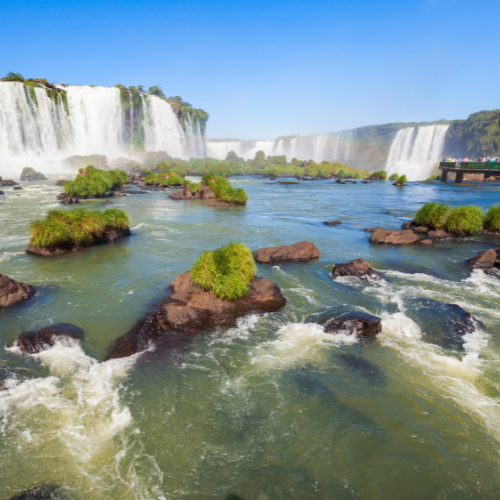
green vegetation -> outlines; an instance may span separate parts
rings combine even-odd
[[[444,225],[452,209],[447,204],[436,202],[430,202],[422,206],[417,212],[415,216],[415,222],[419,225],[427,226],[434,229],[441,229]]]
[[[450,233],[459,233],[474,234],[478,232],[483,228],[483,224],[485,217],[484,212],[477,206],[472,205],[468,206],[463,206],[452,209],[444,224],[444,229]]]
[[[398,184],[403,184],[407,182],[407,177],[406,175],[402,175],[398,178],[397,183]]]
[[[373,177],[379,177],[381,181],[382,179],[384,182],[387,178],[387,172],[384,170],[379,170],[381,171],[377,171],[370,175]]]
[[[488,211],[484,220],[484,228],[492,232],[500,232],[500,206],[494,204]]]
[[[389,177],[389,181],[398,181],[399,177],[399,175],[395,173],[393,174]]]
[[[196,262],[191,271],[191,278],[194,283],[205,290],[211,290],[216,297],[229,300],[235,300],[243,298],[247,296],[249,292],[249,284],[255,278],[256,272],[256,266],[251,252],[248,247],[241,243],[232,243],[217,250],[204,252]]]
[[[159,174],[152,173],[148,174],[145,178],[145,183],[149,185],[162,186],[177,186],[184,185],[184,179],[172,171],[168,173],[157,173]]]
[[[24,82],[24,77],[19,73],[9,72],[5,77],[1,78],[0,82],[1,81],[8,82]]]
[[[80,169],[75,181],[67,181],[64,187],[64,192],[70,196],[93,197],[98,198],[120,187],[124,184],[128,182],[128,177],[126,173],[120,170],[113,170],[107,171],[98,169],[88,165],[85,169]]]
[[[439,180],[441,179],[441,175],[439,174],[436,175],[433,175],[429,177],[429,178],[425,180],[428,181],[432,181]]]
[[[195,194],[201,187],[201,183],[192,183],[191,181],[185,180],[183,182],[183,186],[189,186],[192,194]]]
[[[86,246],[98,241],[107,230],[122,230],[128,227],[129,219],[124,211],[117,209],[109,209],[102,212],[88,210],[83,208],[70,211],[58,210],[51,210],[45,219],[36,221],[31,225],[31,238],[30,243],[40,248],[52,249],[58,247]]]
[[[240,205],[246,205],[248,200],[248,196],[245,190],[241,188],[234,188],[231,186],[219,186],[214,190],[215,199],[220,202],[230,203]]]

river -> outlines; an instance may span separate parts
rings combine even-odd
[[[53,179],[23,184],[24,191],[2,188],[7,194],[0,197],[0,272],[38,287],[37,297],[20,307],[0,311],[0,375],[9,389],[0,391],[0,500],[42,483],[61,486],[61,499],[261,499],[453,499],[498,497],[500,428],[500,309],[500,281],[479,271],[470,272],[463,260],[493,245],[480,236],[459,241],[443,240],[429,247],[370,246],[364,227],[398,228],[426,201],[444,201],[452,205],[477,204],[486,209],[499,199],[500,186],[488,184],[471,187],[437,183],[415,183],[400,189],[387,182],[339,185],[328,179],[284,186],[249,177],[232,178],[233,185],[247,189],[250,201],[246,207],[218,208],[205,206],[203,201],[182,202],[170,200],[165,191],[114,199],[113,207],[125,209],[130,216],[133,236],[118,244],[102,246],[52,260],[25,254],[31,221],[58,207]],[[278,313],[243,318],[235,328],[221,328],[196,337],[179,355],[162,360],[149,355],[147,362],[136,357],[100,362],[112,340],[125,333],[158,299],[176,276],[189,269],[201,252],[238,240],[253,249],[302,241],[312,241],[320,248],[320,259],[310,263],[258,267],[258,273],[281,286],[288,305]],[[383,330],[374,341],[325,334],[320,326],[307,321],[310,316],[330,310],[363,310],[381,317]],[[436,342],[436,314],[421,314],[420,299],[458,304],[482,321],[460,347]],[[35,356],[24,355],[14,346],[19,333],[61,322],[73,323],[86,331],[82,345],[60,344]],[[364,256],[387,280],[365,283],[352,278],[330,279],[332,265]],[[340,226],[326,227],[322,221],[342,219]],[[103,209],[96,200],[78,206]]]

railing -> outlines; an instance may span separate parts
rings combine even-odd
[[[475,170],[473,169],[488,170],[500,170],[500,162],[459,162],[461,163],[453,162],[441,162],[440,167],[447,169],[468,169]]]

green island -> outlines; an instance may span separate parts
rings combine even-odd
[[[118,170],[101,170],[89,165],[85,168],[80,169],[74,181],[67,181],[64,186],[64,194],[71,197],[94,198],[99,198],[114,190],[119,188],[128,182],[128,176],[124,171]]]

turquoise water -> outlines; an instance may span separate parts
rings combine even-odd
[[[398,228],[426,201],[445,201],[453,205],[476,203],[486,209],[499,200],[500,186],[461,187],[450,183],[414,184],[402,190],[387,183],[337,185],[332,181],[313,181],[287,187],[252,178],[232,178],[232,184],[247,189],[251,200],[246,207],[213,208],[201,201],[174,202],[163,191],[116,199],[113,206],[128,211],[134,235],[120,244],[98,247],[53,260],[26,255],[30,222],[57,206],[54,179],[41,183],[24,183],[21,193],[5,187],[6,196],[0,197],[0,272],[37,286],[37,297],[19,308],[0,311],[0,373],[10,390],[0,391],[0,500],[39,484],[59,484],[62,496],[77,499],[223,499],[232,494],[244,499],[351,499],[494,498],[498,497],[500,421],[498,368],[500,361],[500,280],[468,269],[462,261],[494,243],[484,238],[440,242],[430,247],[370,246],[364,227]],[[198,337],[179,354],[167,359],[133,357],[100,363],[111,341],[123,334],[159,299],[170,281],[190,267],[202,251],[240,240],[252,249],[301,241],[310,240],[320,248],[320,259],[303,265],[259,266],[258,273],[280,285],[288,300],[287,306],[277,313],[243,318],[236,328],[216,329]],[[415,315],[414,298],[459,304],[482,322],[459,349],[430,342],[433,319]],[[307,318],[331,310],[363,310],[382,317],[383,332],[373,341],[364,341],[345,335],[330,336]],[[22,355],[14,343],[20,332],[60,322],[71,322],[86,331],[82,345],[60,345],[34,356]],[[332,265],[362,256],[385,275],[386,281],[365,283],[350,278],[330,279]],[[321,222],[341,218],[341,226],[327,227]],[[79,206],[105,209],[95,200]]]

